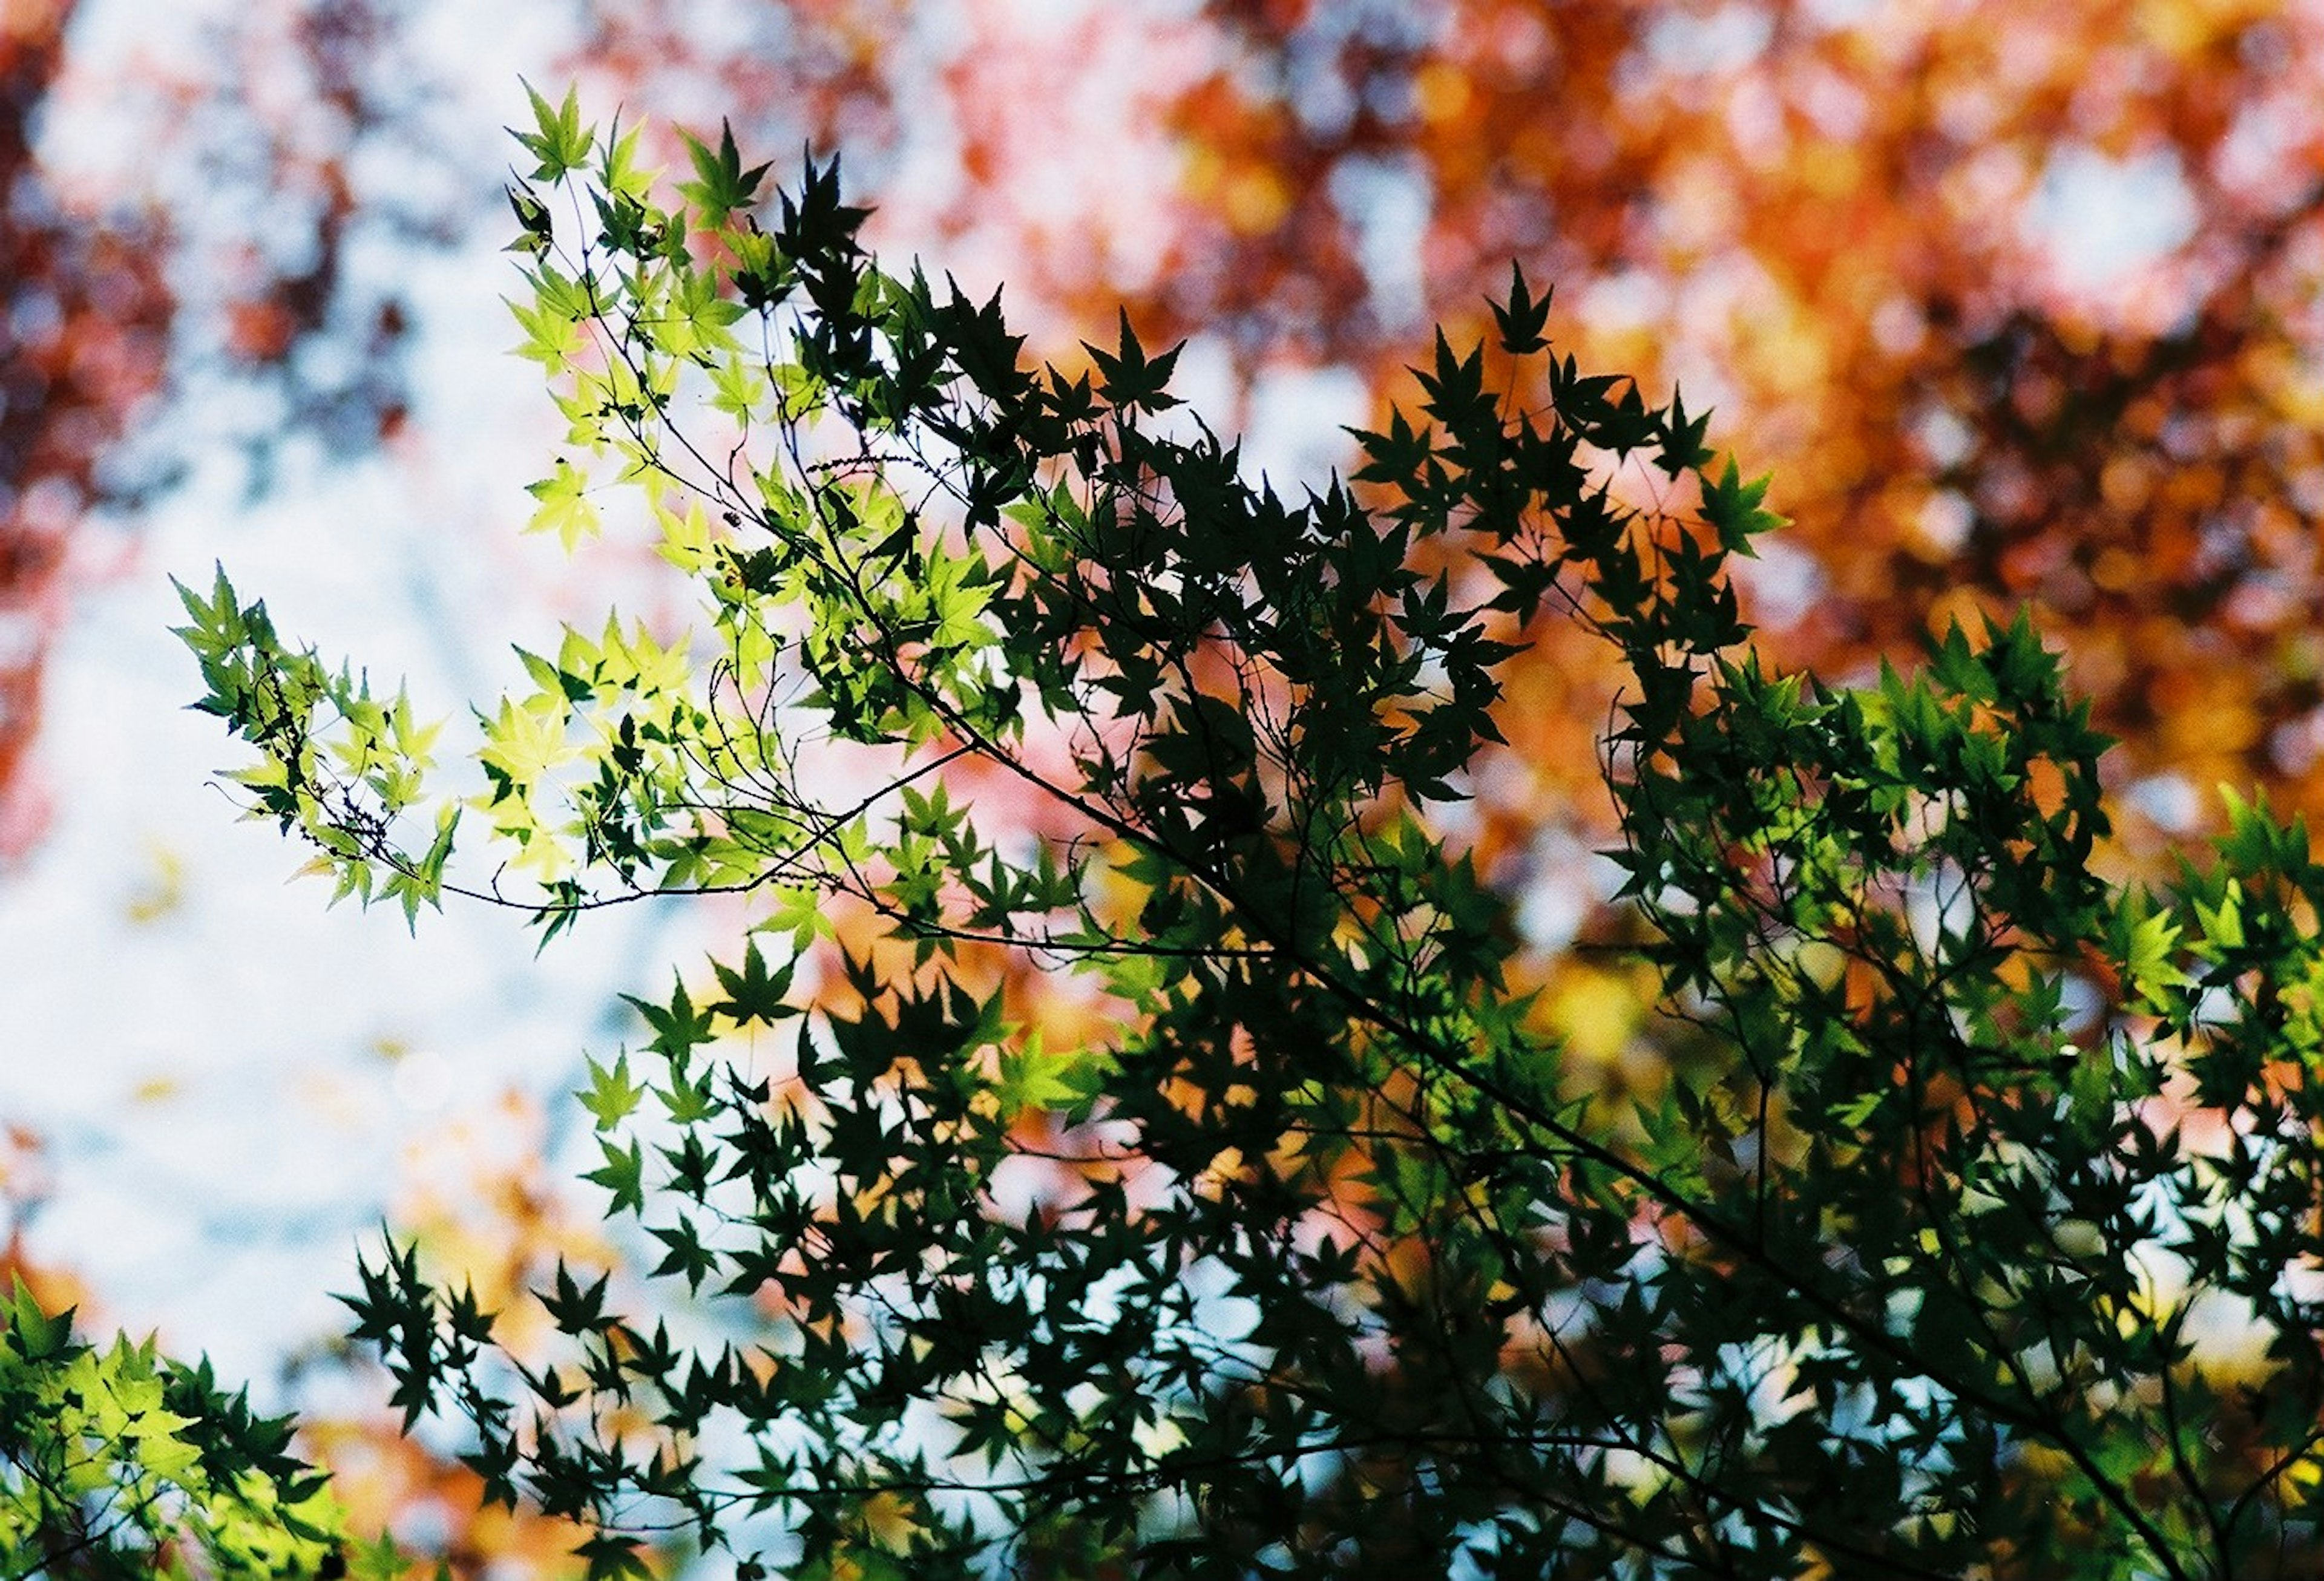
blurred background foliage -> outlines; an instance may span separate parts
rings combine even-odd
[[[1746,611],[1780,661],[1858,678],[1948,622],[2028,606],[2114,735],[2112,876],[2163,871],[2168,847],[2217,823],[2216,784],[2264,787],[2281,812],[2324,812],[2324,21],[2315,0],[1891,1],[1471,0],[1425,8],[1366,0],[1212,0],[1141,8],[1001,0],[507,0],[527,74],[669,123],[734,122],[746,147],[843,147],[855,192],[882,198],[875,239],[1009,294],[1039,354],[1065,357],[1122,301],[1149,345],[1191,336],[1185,380],[1214,424],[1274,437],[1270,455],[1336,461],[1329,426],[1373,422],[1441,319],[1456,343],[1474,334],[1513,257],[1560,289],[1552,328],[1580,358],[1718,408],[1713,436],[1767,469],[1794,526],[1753,569]],[[418,470],[475,436],[414,432],[406,352],[434,311],[413,261],[507,227],[499,188],[513,81],[488,113],[430,64],[458,8],[352,0],[180,8],[141,43],[160,6],[121,0],[5,0],[0,37],[0,846],[28,850],[69,776],[39,757],[43,662],[82,589],[135,563],[134,515],[199,460],[229,451],[258,492],[287,443]],[[1512,897],[1556,1025],[1617,1086],[1655,1079],[1646,981],[1596,951],[1629,924],[1602,905],[1604,659],[1552,632],[1509,680],[1498,751],[1459,815],[1486,878]],[[389,1204],[402,1224],[475,1267],[488,1304],[595,1229],[540,1178],[547,1148],[467,1149],[450,1133]],[[466,1475],[358,1411],[311,1429],[359,1522],[387,1517],[466,1570],[493,1554],[547,1558],[562,1534],[475,1512]],[[39,1137],[12,1129],[0,1160],[12,1237],[43,1190]],[[29,1268],[13,1238],[8,1256],[54,1307],[78,1296],[69,1268]],[[512,1096],[511,1135],[540,1135],[540,1116]]]

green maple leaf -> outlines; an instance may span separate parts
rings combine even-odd
[[[588,1063],[592,1084],[589,1089],[574,1094],[595,1118],[598,1131],[607,1130],[626,1117],[635,1109],[646,1089],[632,1080],[625,1052],[610,1070],[593,1058]]]
[[[524,529],[530,532],[553,531],[568,553],[585,538],[595,538],[602,529],[598,508],[586,498],[588,477],[565,459],[559,459],[551,476],[529,485],[526,491],[540,502]],[[550,354],[554,348],[544,345],[542,355]]]
[[[530,179],[536,180],[557,181],[588,162],[592,133],[581,124],[576,88],[569,87],[561,104],[553,110],[547,100],[526,82],[525,89],[536,117],[536,131],[530,133],[509,129],[520,144],[540,161]]]
[[[1111,354],[1084,341],[1084,345],[1102,372],[1102,390],[1115,407],[1124,410],[1143,409],[1157,413],[1180,403],[1166,391],[1184,344],[1149,360],[1134,334],[1124,308],[1120,314],[1118,347]]]
[[[612,1199],[608,1211],[614,1215],[626,1209],[633,1214],[643,1210],[643,1162],[641,1145],[633,1140],[625,1151],[611,1140],[600,1140],[605,1163],[601,1168],[583,1173],[583,1179],[606,1189]]]
[[[690,133],[680,132],[698,179],[680,184],[678,191],[699,208],[701,223],[713,227],[722,225],[730,213],[749,204],[770,166],[766,162],[746,169],[742,166],[729,122],[723,120],[720,144],[715,152]]]
[[[710,1007],[711,1011],[745,1025],[756,1022],[769,1025],[800,1013],[797,1007],[784,1002],[792,984],[795,964],[788,962],[770,974],[754,940],[747,945],[744,961],[740,972],[715,961],[712,964],[726,998]]]
[[[1789,519],[1760,506],[1772,479],[1769,473],[1747,483],[1741,481],[1735,462],[1730,455],[1720,476],[1714,483],[1706,473],[1697,474],[1702,481],[1704,520],[1716,531],[1721,547],[1730,553],[1757,557],[1748,540],[1752,536],[1787,525]]]

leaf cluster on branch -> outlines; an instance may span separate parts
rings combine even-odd
[[[49,1316],[19,1279],[0,1310],[0,1574],[14,1581],[154,1577],[175,1581],[252,1581],[348,1575],[340,1513],[320,1475],[290,1455],[290,1420],[256,1417],[242,1394],[225,1395],[206,1364],[188,1366],[157,1356],[152,1341],[99,1348],[75,1338],[72,1310]],[[379,1544],[361,1574],[383,1578],[393,1574],[392,1547]]]

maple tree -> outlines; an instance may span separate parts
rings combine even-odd
[[[1362,464],[1288,502],[1169,391],[1179,350],[1150,353],[1124,317],[1083,372],[1029,366],[994,300],[878,267],[828,166],[773,194],[729,133],[697,142],[674,194],[640,167],[641,133],[537,97],[515,207],[530,290],[515,312],[571,428],[532,522],[577,547],[604,529],[608,484],[634,484],[663,558],[695,584],[709,630],[696,639],[610,617],[523,658],[532,685],[478,711],[480,791],[435,787],[435,730],[359,674],[287,641],[226,580],[183,594],[204,699],[256,753],[234,780],[349,894],[418,914],[456,892],[525,907],[551,939],[597,907],[669,894],[741,896],[742,937],[698,982],[632,1000],[650,1039],[589,1066],[599,1187],[631,1258],[577,1251],[502,1314],[405,1243],[369,1258],[350,1304],[407,1417],[462,1422],[487,1497],[583,1521],[593,1574],[641,1573],[649,1542],[726,1551],[742,1575],[1435,1570],[1675,1575],[2296,1576],[2316,1564],[2324,1464],[2324,1190],[2310,1065],[2324,1048],[2324,877],[2304,825],[2238,801],[2212,854],[2160,891],[2099,875],[2106,745],[2027,620],[1944,630],[1919,671],[1841,685],[1757,652],[1729,572],[1783,521],[1677,398],[1660,407],[1552,348],[1550,304],[1517,272],[1491,306],[1491,349],[1436,339],[1418,409],[1360,436]],[[1616,821],[1621,964],[1652,979],[1660,1080],[1618,1082],[1547,1025],[1508,898],[1484,882],[1462,793],[1512,754],[1504,679],[1555,630],[1611,654],[1603,782]],[[494,854],[476,878],[454,861],[472,813]]]
[[[2107,760],[2119,831],[2102,859],[2141,866],[2169,858],[2154,825],[2223,817],[2212,783],[2263,784],[2290,810],[2316,806],[2318,654],[2313,632],[2318,124],[2299,97],[2324,31],[2300,5],[2181,1],[2022,8],[1478,3],[1420,24],[1389,8],[1327,4],[1211,5],[1159,23],[1092,14],[1033,40],[1005,7],[969,6],[961,48],[912,89],[944,88],[964,145],[944,228],[1040,305],[1041,344],[1070,357],[1071,332],[1126,299],[1149,339],[1197,333],[1241,369],[1352,367],[1386,400],[1440,317],[1460,339],[1513,253],[1561,282],[1564,340],[1588,361],[1684,385],[1779,472],[1798,525],[1742,593],[1770,651],[1823,674],[1861,676],[1927,630],[2031,599],[2126,749]],[[337,297],[346,236],[368,202],[345,167],[365,140],[422,154],[394,69],[394,9],[339,4],[251,7],[255,24],[188,69],[216,78],[169,104],[262,120],[261,187],[277,198],[267,241],[218,248],[224,355],[285,378],[298,417],[352,437],[396,429],[401,304]],[[106,497],[112,438],[170,375],[164,230],[49,183],[23,137],[60,60],[69,3],[14,12],[5,40],[13,212],[11,300],[50,299],[11,320],[73,327],[8,343],[9,607],[53,626],[60,547],[86,503]],[[1557,1030],[1606,1059],[1609,1084],[1650,1081],[1666,1034],[1641,1011],[1652,981],[1603,952],[1628,924],[1600,908],[1582,859],[1617,816],[1591,776],[1596,703],[1619,678],[1609,651],[1552,624],[1505,674],[1513,750],[1472,785],[1480,876],[1504,896],[1578,887],[1591,910],[1545,907],[1525,930]],[[895,141],[894,85],[911,8],[819,3],[768,9],[752,31],[697,26],[692,7],[595,6],[579,48],[594,78],[658,104],[682,87],[770,118],[794,114],[858,149]],[[2051,192],[2095,175],[2098,192],[2178,220],[2158,265],[2093,285],[2060,271],[2056,234],[2022,221]],[[1089,149],[1123,104],[1179,141],[1134,179],[1057,179],[1060,149]],[[0,765],[13,783],[37,685],[38,643],[12,645]],[[365,345],[358,389],[300,387],[302,345],[334,334]],[[1395,258],[1397,213],[1417,217],[1416,268]]]

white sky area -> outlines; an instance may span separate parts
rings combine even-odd
[[[516,676],[507,641],[552,648],[559,613],[586,618],[592,574],[563,568],[552,545],[515,536],[556,439],[534,368],[499,354],[516,338],[499,299],[517,287],[504,212],[493,210],[459,249],[355,264],[414,271],[413,432],[419,464],[327,465],[294,448],[275,490],[253,505],[231,469],[201,473],[141,518],[88,535],[80,552],[119,568],[86,592],[53,656],[38,768],[55,804],[47,838],[0,886],[0,1117],[44,1136],[51,1193],[28,1227],[31,1249],[92,1282],[100,1324],[159,1329],[172,1350],[202,1351],[269,1400],[272,1368],[288,1348],[345,1328],[329,1291],[351,1288],[353,1248],[387,1211],[411,1151],[450,1125],[488,1115],[511,1087],[540,1096],[569,1135],[583,1048],[606,1052],[628,1032],[614,996],[654,989],[711,941],[698,915],[665,907],[599,915],[538,957],[519,915],[456,905],[408,938],[399,914],[325,909],[320,881],[287,882],[303,858],[268,826],[244,823],[208,776],[239,760],[217,722],[189,712],[195,667],[166,628],[181,619],[169,576],[204,585],[222,560],[245,594],[264,594],[282,630],[410,680],[421,712],[442,717]],[[564,7],[551,0],[502,0],[488,27],[451,0],[414,0],[416,47],[455,95],[444,115],[474,130],[474,152],[451,160],[493,193],[509,159],[502,127],[523,117],[520,74],[546,87],[563,82]],[[2090,276],[2177,241],[2168,173],[2092,158],[2056,172],[2037,216]],[[1249,407],[1250,463],[1290,492],[1343,457],[1333,427],[1363,415],[1363,391],[1351,375],[1323,370],[1264,385]],[[81,51],[184,50],[226,1],[87,0]],[[1383,171],[1365,258],[1385,299],[1418,308],[1416,233],[1426,206]],[[50,131],[78,161],[118,170],[132,152],[106,132],[110,106],[86,99]],[[1187,354],[1184,391],[1199,402],[1229,383],[1212,347]]]
[[[2089,147],[2075,147],[2063,151],[2048,164],[2025,224],[2029,237],[2050,250],[2061,283],[2074,291],[2099,294],[2185,244],[2192,235],[2196,221],[2194,204],[2175,156],[2161,150],[2135,158],[2116,158]]]
[[[51,1196],[29,1224],[30,1248],[93,1284],[97,1322],[160,1331],[173,1350],[203,1351],[266,1398],[272,1367],[290,1347],[345,1328],[331,1291],[353,1288],[353,1250],[386,1212],[413,1149],[457,1121],[489,1126],[505,1090],[534,1092],[568,1126],[582,1048],[607,1049],[627,1033],[614,996],[666,984],[676,948],[669,907],[604,913],[537,958],[520,915],[456,905],[408,937],[400,913],[325,908],[326,884],[289,878],[304,859],[269,825],[244,822],[209,775],[243,759],[217,722],[185,710],[198,685],[192,662],[166,628],[183,620],[169,577],[204,586],[221,560],[246,595],[264,595],[282,631],[370,665],[376,679],[408,674],[422,713],[439,718],[513,676],[509,639],[553,648],[560,598],[582,609],[552,544],[515,537],[555,437],[535,370],[499,353],[516,338],[499,299],[517,285],[496,215],[461,250],[417,260],[413,426],[425,465],[327,465],[293,448],[275,490],[254,505],[232,467],[202,472],[143,517],[88,536],[78,550],[115,569],[84,593],[52,658],[36,768],[54,804],[47,836],[0,885],[0,1116],[46,1138]],[[510,4],[483,30],[454,5],[431,5],[447,26],[420,30],[475,121],[480,178],[505,166],[502,129],[522,107],[518,74],[550,81],[558,32]],[[84,11],[85,45],[168,44],[153,30],[198,26],[201,7],[95,0]]]

